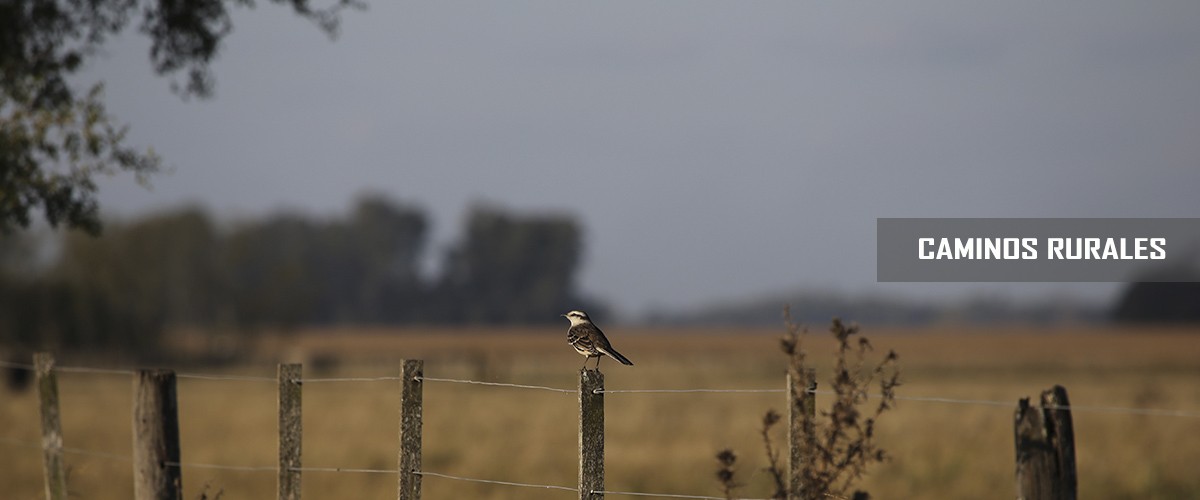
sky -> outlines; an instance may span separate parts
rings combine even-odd
[[[125,174],[101,181],[99,199],[106,213],[125,217],[188,203],[202,205],[225,219],[256,217],[284,209],[337,217],[363,192],[382,193],[424,209],[431,216],[430,262],[458,237],[464,216],[473,204],[489,203],[527,214],[551,212],[575,215],[584,228],[586,253],[579,277],[582,289],[630,315],[783,291],[812,290],[944,299],[980,295],[1021,297],[1072,296],[1108,301],[1117,284],[911,284],[875,282],[875,219],[881,217],[1197,217],[1200,167],[1200,1],[1006,1],[919,0],[903,2],[677,0],[424,2],[374,0],[366,11],[345,13],[340,36],[333,41],[286,9],[264,2],[255,10],[234,7],[232,32],[213,67],[218,82],[214,99],[184,101],[169,92],[169,80],[154,76],[147,58],[149,43],[134,30],[112,41],[81,77],[81,83],[104,79],[110,113],[130,126],[129,145],[152,146],[173,168],[146,190]]]

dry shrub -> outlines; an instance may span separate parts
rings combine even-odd
[[[793,432],[789,432],[789,450],[798,460],[799,466],[793,478],[780,462],[780,452],[773,444],[769,431],[783,418],[773,409],[765,413],[760,431],[768,461],[766,470],[774,484],[773,498],[796,498],[810,500],[829,498],[867,499],[869,495],[862,491],[850,492],[854,483],[865,475],[869,467],[886,460],[888,456],[876,441],[875,431],[877,419],[895,405],[895,389],[900,385],[898,355],[891,350],[879,360],[867,360],[872,348],[868,338],[859,334],[859,326],[846,324],[834,318],[830,330],[837,343],[830,389],[819,392],[831,396],[832,403],[827,409],[815,410],[816,372],[809,365],[802,344],[808,329],[793,323],[789,311],[785,309],[786,334],[779,345],[788,358],[788,375],[796,382],[792,386],[796,392],[790,400],[797,406],[791,409]],[[739,484],[733,481],[733,467],[736,457],[730,449],[717,456],[723,467],[717,473],[725,498],[732,498]]]

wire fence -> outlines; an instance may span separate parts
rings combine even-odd
[[[1047,408],[1082,412],[1190,418],[1200,418],[1200,410],[1124,407],[1073,404],[1068,406],[1051,406]],[[786,389],[747,389],[691,388],[665,389],[609,389],[594,391],[605,394],[677,394],[700,393],[739,394],[786,393]],[[450,383],[492,387],[548,391],[548,392],[576,394],[578,390],[574,388],[563,388],[535,385],[422,376],[417,379],[426,382]],[[1014,403],[1010,401],[929,396],[907,396],[895,395],[894,400],[905,401],[1012,408]],[[276,377],[189,373],[178,373],[175,377],[183,379],[218,381],[279,382]],[[312,383],[392,382],[403,380],[398,376],[378,376],[374,377],[358,377],[300,378],[297,382]],[[137,370],[70,366],[54,366],[56,371],[66,373],[84,373],[126,375],[134,375]],[[35,367],[30,364],[0,361],[0,367],[33,371]],[[808,392],[819,395],[836,395],[834,391],[817,390]]]
[[[417,475],[465,482],[553,490],[568,491],[576,494],[580,489],[574,487],[474,478],[423,470],[411,472]],[[166,462],[165,466],[172,467],[219,470],[239,472],[277,472],[281,469],[277,465],[261,466],[220,464],[187,462]],[[397,475],[400,471],[395,469],[378,469],[343,467],[290,467],[285,470],[300,472],[382,474]],[[631,492],[602,490],[591,493],[630,496],[668,498],[706,499],[725,500],[725,497],[663,493]],[[65,447],[61,450],[68,454],[126,462],[133,462],[131,455]],[[34,449],[42,449],[42,444],[22,441],[9,438],[0,437],[0,444],[15,447]],[[757,499],[738,499],[742,500],[759,500]]]
[[[1053,406],[1049,408],[1081,412],[1192,418],[1200,418],[1200,411],[1176,409],[1116,407],[1072,404],[1068,406]],[[595,394],[678,394],[701,393],[732,394],[784,394],[787,389],[749,389],[686,388],[682,389],[622,389],[594,390]],[[428,382],[578,394],[578,389],[474,380],[418,376],[415,380]],[[423,470],[411,472],[417,475],[456,481],[517,487],[578,492],[576,487],[474,478]],[[167,466],[174,467],[249,472],[280,472],[279,465],[242,465],[184,462],[166,462]],[[962,399],[945,397],[895,396],[896,400],[906,401],[1011,408],[1014,402],[980,399]],[[211,381],[264,382],[278,383],[278,377],[195,373],[178,373],[176,378]],[[347,467],[318,467],[309,466],[286,468],[298,472],[380,474],[400,474],[398,469],[378,469]],[[318,377],[297,379],[302,383],[350,383],[400,381],[405,379],[399,376],[380,376],[376,377]],[[591,492],[619,496],[721,500],[725,497],[680,494],[606,490]],[[120,375],[135,375],[137,370],[72,366],[55,366],[52,370],[62,373],[74,373]],[[69,447],[62,447],[62,452],[75,455],[128,462],[133,460],[132,455]],[[0,444],[12,447],[42,449],[44,445],[0,436]],[[0,368],[34,371],[36,367],[30,364],[0,361]],[[816,395],[836,395],[835,391],[821,390],[809,390]]]

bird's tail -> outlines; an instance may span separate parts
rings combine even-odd
[[[614,349],[609,348],[607,349],[602,349],[601,352],[605,353],[614,359],[625,365],[633,366],[633,363]]]

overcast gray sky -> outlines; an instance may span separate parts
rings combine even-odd
[[[194,201],[227,218],[257,216],[283,208],[330,215],[344,212],[357,194],[375,190],[425,208],[434,223],[432,255],[454,240],[470,203],[484,201],[526,212],[549,210],[575,214],[585,227],[587,254],[581,277],[583,288],[631,314],[777,290],[830,288],[841,292],[947,296],[965,294],[1075,294],[1105,298],[1115,285],[875,284],[875,217],[1196,217],[1200,171],[1200,2],[1186,0],[814,2],[710,0],[401,2],[374,0],[367,11],[346,13],[341,37],[331,43],[311,25],[272,4],[234,12],[234,32],[214,66],[218,82],[216,98],[182,103],[150,69],[144,37],[126,33],[84,75],[106,80],[110,112],[131,125],[130,143],[153,146],[177,169],[144,191],[126,175],[102,182],[100,199],[107,212],[125,215]]]

